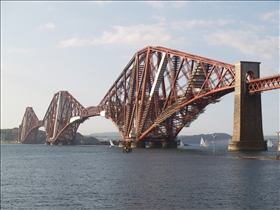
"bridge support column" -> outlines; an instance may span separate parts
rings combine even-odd
[[[252,94],[248,93],[246,83],[246,75],[249,74],[255,79],[261,77],[259,72],[260,68],[260,62],[254,62],[240,61],[235,64],[236,77],[235,82],[234,105],[234,123],[232,140],[229,142],[228,147],[229,150],[243,151],[256,150],[260,151],[267,150],[267,145],[265,141],[264,141],[262,124],[261,93],[254,93]]]
[[[162,148],[162,142],[149,142],[149,148]]]
[[[119,143],[119,147],[122,148],[125,146],[125,141],[120,141]]]
[[[131,144],[131,148],[145,148],[146,146],[146,145],[145,141],[133,141]]]
[[[164,141],[162,147],[165,148],[177,148],[177,142],[173,141]]]
[[[138,145],[137,142],[139,141],[133,141],[133,139],[125,139],[127,140],[123,140],[119,142],[119,147],[122,148],[128,145],[126,144],[129,142],[131,142],[130,147],[133,148],[140,148],[136,146]]]

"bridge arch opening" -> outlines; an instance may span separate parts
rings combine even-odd
[[[92,135],[95,137],[94,134],[101,135],[102,133],[105,135],[111,135],[118,136],[119,132],[115,125],[114,124],[111,120],[101,116],[95,116],[89,118],[79,125],[79,127],[77,131],[78,132],[85,136]]]
[[[249,71],[247,72],[245,78],[246,76],[246,81],[249,81],[254,79],[255,77],[254,78],[254,73],[251,71]]]

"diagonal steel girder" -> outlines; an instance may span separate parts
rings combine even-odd
[[[82,116],[86,113],[86,109],[67,91],[60,91],[54,95],[52,100],[45,115],[43,120],[46,131],[46,142],[50,142],[63,141],[73,142],[78,128],[80,124],[87,118]]]
[[[27,107],[23,118],[21,124],[20,126],[19,124],[19,141],[22,143],[35,143],[37,139],[37,135],[39,127],[40,127],[43,125],[42,121],[39,120],[32,107]]]
[[[162,47],[155,47],[149,46],[135,53],[120,75],[109,90],[98,106],[99,110],[103,110],[104,114],[107,118],[111,119],[118,129],[123,139],[144,140],[152,141],[163,140],[174,140],[177,135],[184,126],[189,126],[192,121],[199,115],[208,104],[217,102],[217,99],[230,92],[234,91],[235,71],[234,66],[229,64],[174,50]]]
[[[111,119],[119,131],[123,139],[129,139],[151,141],[174,140],[183,127],[188,126],[202,113],[208,104],[218,102],[220,97],[234,91],[235,74],[235,70],[233,65],[174,50],[162,47],[154,47],[148,46],[135,54],[126,66],[98,106],[92,106],[85,108],[67,91],[61,91],[55,94],[47,111],[43,120],[39,121],[35,113],[31,107],[27,107],[21,124],[19,127],[19,138],[22,143],[33,143],[37,137],[38,128],[45,125],[47,137],[46,142],[67,141],[74,141],[77,130],[80,124],[89,117],[101,115]],[[280,80],[279,75],[256,79],[248,71],[247,86],[250,93],[280,88]]]
[[[264,91],[268,90],[279,89],[280,87],[280,74],[276,75],[275,75],[267,77],[255,79],[253,77],[252,79],[247,81],[248,91],[249,92],[251,93]]]

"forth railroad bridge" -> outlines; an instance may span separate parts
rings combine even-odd
[[[62,91],[55,93],[43,119],[39,120],[31,106],[27,107],[21,124],[19,128],[19,139],[21,143],[32,143],[36,140],[39,127],[44,126],[46,133],[46,139],[45,144],[74,144],[77,130],[80,124],[90,117],[101,116],[111,120],[118,130],[122,138],[121,145],[129,141],[134,148],[143,148],[148,141],[151,148],[159,147],[164,148],[177,148],[177,142],[176,137],[184,127],[188,127],[204,110],[207,105],[218,102],[221,97],[234,91],[234,125],[232,138],[228,146],[228,150],[267,150],[267,146],[263,136],[261,104],[261,92],[280,88],[280,74],[267,77],[260,78],[260,62],[239,61],[234,65],[175,50],[157,46],[148,46],[135,53],[103,98],[97,106],[85,107],[67,91]]]

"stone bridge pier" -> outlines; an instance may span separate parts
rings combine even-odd
[[[260,62],[254,62],[240,61],[235,64],[236,78],[235,82],[234,103],[234,122],[232,139],[228,145],[228,149],[231,150],[241,151],[252,150],[260,151],[267,150],[267,145],[265,140],[264,142],[262,122],[261,97],[261,93],[249,93],[247,89],[246,82],[246,78],[256,79],[260,77]]]

